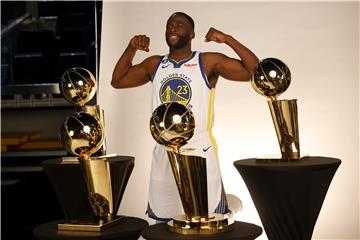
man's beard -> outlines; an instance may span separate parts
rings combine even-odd
[[[179,39],[176,44],[172,45],[169,42],[167,38],[166,41],[169,47],[175,49],[180,49],[186,46],[188,43],[190,39],[188,36],[179,36]]]

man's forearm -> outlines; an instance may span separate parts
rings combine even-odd
[[[241,59],[244,66],[247,70],[249,73],[253,73],[257,67],[259,60],[255,54],[250,50],[230,35],[226,35],[225,43],[233,49]]]

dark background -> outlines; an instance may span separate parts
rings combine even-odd
[[[63,71],[73,67],[82,67],[91,71],[96,78],[98,74],[99,52],[101,29],[102,1],[1,1],[1,132],[2,140],[5,132],[28,132],[39,131],[44,139],[58,139],[59,128],[63,121],[75,111],[74,106],[64,100],[59,90],[58,84]],[[68,155],[62,147],[52,148],[38,148],[22,150],[20,145],[2,149],[1,156],[1,239],[34,239],[32,232],[37,225],[49,221],[64,218],[63,212],[60,206],[53,188],[41,165],[42,161]],[[96,97],[91,103],[96,104]]]

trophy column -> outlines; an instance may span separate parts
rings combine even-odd
[[[268,105],[270,110],[276,133],[281,153],[281,159],[299,159],[300,157],[299,131],[298,126],[297,100],[293,99],[291,100],[268,100]]]
[[[251,85],[258,94],[267,97],[267,102],[272,118],[280,149],[281,156],[277,157],[265,157],[266,159],[291,160],[298,160],[301,158],[300,154],[299,133],[298,122],[297,101],[296,99],[284,100],[277,100],[277,97],[285,91],[286,91],[290,84],[291,80],[291,74],[288,66],[278,59],[274,58],[266,58],[261,61],[257,69],[254,73],[251,80]]]
[[[225,214],[209,214],[208,209],[207,179],[206,162],[205,157],[186,155],[181,154],[180,148],[190,140],[194,133],[195,129],[195,122],[193,114],[190,109],[179,103],[171,102],[160,105],[153,113],[150,122],[150,130],[153,137],[157,142],[167,147],[167,151],[174,176],[180,196],[185,215],[178,216],[174,216],[172,221],[168,222],[168,226],[170,231],[182,234],[213,234],[232,230],[234,221]]]
[[[58,184],[53,184],[60,200],[67,200],[73,196],[65,196],[70,193],[64,190],[64,185],[54,179],[60,177],[64,178],[69,177],[62,171],[72,164],[80,168],[82,177],[85,183],[88,195],[87,204],[91,206],[92,214],[85,216],[80,216],[79,219],[68,219],[63,223],[58,223],[58,230],[89,231],[99,232],[125,220],[125,216],[116,216],[122,196],[134,165],[134,159],[129,156],[128,162],[120,161],[122,157],[116,156],[106,156],[105,142],[104,117],[103,112],[98,105],[86,105],[96,93],[96,80],[91,72],[83,68],[70,68],[62,76],[59,84],[61,92],[65,99],[76,106],[76,112],[65,120],[60,130],[60,139],[68,153],[75,157],[63,158],[56,166],[58,171],[52,171],[46,168],[50,179]],[[62,172],[62,176],[56,175]],[[62,206],[66,205],[63,201]]]

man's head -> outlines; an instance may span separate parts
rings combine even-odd
[[[191,42],[191,38],[192,40],[195,36],[194,29],[194,22],[192,18],[186,14],[182,12],[174,12],[169,18],[166,25],[166,39],[167,43],[170,48],[178,49],[184,47]]]

